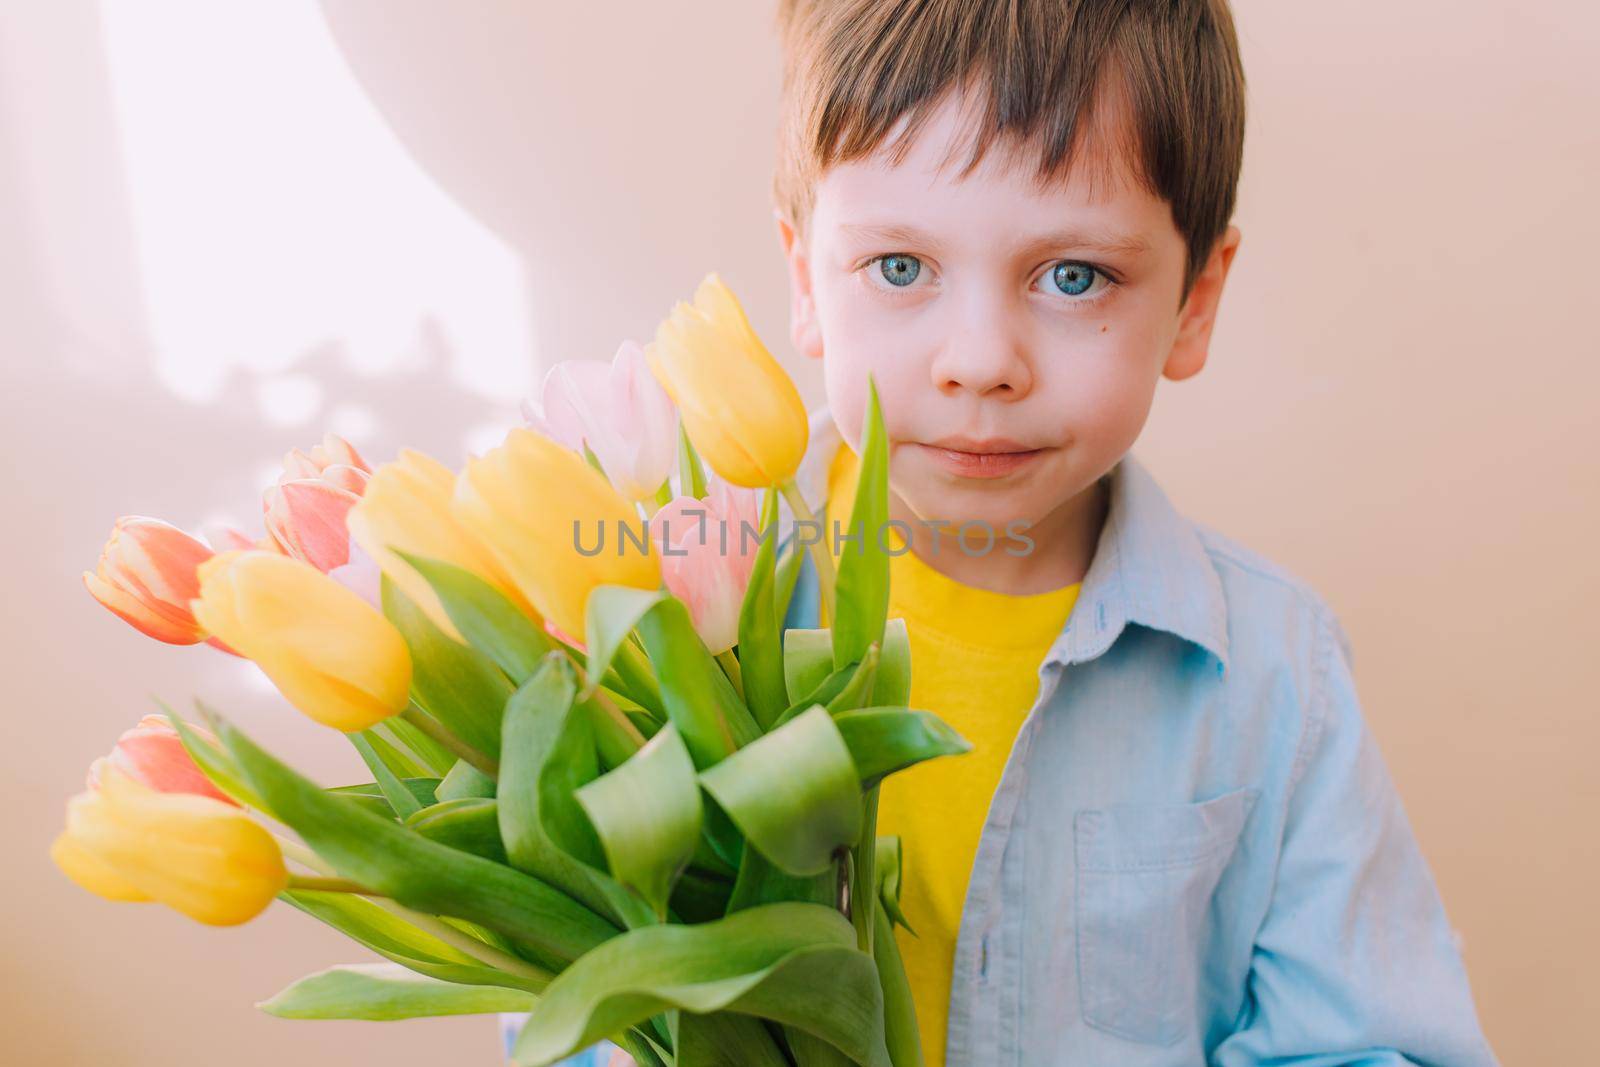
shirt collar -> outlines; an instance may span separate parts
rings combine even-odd
[[[1105,524],[1070,618],[1044,658],[1044,664],[1083,662],[1104,654],[1130,622],[1172,634],[1204,649],[1216,659],[1219,673],[1226,671],[1228,651],[1226,602],[1219,576],[1193,524],[1179,513],[1144,465],[1130,451],[1105,476],[1110,481],[1110,499]],[[795,481],[812,509],[820,514],[827,495],[827,469],[842,439],[826,405],[810,415],[810,440]],[[786,507],[782,509],[784,520],[790,521]]]
[[[1171,634],[1206,649],[1216,659],[1220,673],[1226,670],[1228,651],[1226,601],[1218,573],[1193,524],[1180,514],[1144,465],[1130,451],[1109,472],[1111,495],[1106,521],[1071,619],[1045,659],[1067,663],[1092,659],[1106,651],[1129,622]]]

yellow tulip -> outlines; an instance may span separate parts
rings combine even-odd
[[[431,558],[460,567],[489,582],[531,617],[538,614],[501,569],[493,555],[456,520],[449,508],[457,479],[449,468],[418,450],[402,449],[397,460],[379,467],[369,481],[361,500],[349,511],[346,521],[351,537],[377,562],[381,570],[445,632],[460,640],[460,636],[429,583],[396,554],[396,550],[416,556]]]
[[[699,285],[692,304],[678,302],[646,350],[650,367],[676,405],[689,438],[706,462],[726,480],[741,487],[760,488],[784,483],[795,475],[808,444],[808,417],[795,384],[758,338],[733,294],[714,272]]]
[[[315,721],[348,732],[361,731],[407,708],[412,669],[408,647],[398,629],[360,596],[302,561],[264,551],[233,551],[217,555],[199,566],[200,595],[192,607],[202,626],[261,667],[290,703]]]
[[[257,916],[288,885],[289,877],[278,843],[268,831],[237,808],[204,796],[158,792],[135,781],[113,767],[102,770],[99,788],[69,800],[66,828],[51,847],[51,857],[62,871],[81,887],[108,899],[120,901],[159,901],[201,922],[213,925],[236,925]]]
[[[511,581],[547,620],[566,634],[584,635],[588,593],[601,583],[648,589],[661,587],[659,561],[636,510],[580,455],[531,430],[514,428],[500,446],[469,462],[458,479],[452,508],[458,520],[492,552]]]

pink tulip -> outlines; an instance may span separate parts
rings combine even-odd
[[[189,608],[189,602],[198,595],[197,566],[214,554],[208,546],[176,527],[157,519],[139,516],[119,517],[102,551],[95,573],[83,572],[84,585],[101,604],[150,637],[172,644],[195,644],[206,638]]]
[[[736,487],[714,478],[705,499],[680,496],[663,507],[649,520],[651,537],[661,555],[662,577],[669,591],[687,606],[696,630],[713,655],[726,651],[737,643],[740,610],[759,546],[758,492]]]
[[[270,487],[264,493],[263,502],[267,531],[285,553],[310,564],[325,574],[350,561],[350,539],[346,524],[347,513],[360,498],[360,494],[319,479],[302,479],[284,482]],[[340,468],[352,473],[354,468]]]
[[[89,790],[98,790],[102,771],[107,764],[149,787],[161,792],[199,795],[214,798],[235,806],[236,802],[216,788],[202,772],[184,747],[178,734],[164,716],[147,715],[133,728],[123,733],[109,756],[93,761],[88,776]],[[211,742],[216,739],[201,727],[191,726],[195,732]]]
[[[568,360],[557,364],[546,374],[541,391],[542,411],[528,418],[536,429],[578,452],[586,445],[593,451],[614,487],[631,501],[651,499],[672,472],[678,444],[677,412],[648,367],[641,347],[632,341],[623,342],[609,365],[593,360]]]
[[[269,537],[281,552],[306,562],[326,574],[353,563],[351,540],[346,525],[346,515],[364,492],[371,471],[352,445],[331,433],[308,454],[294,449],[285,457],[284,468],[277,484],[268,488],[263,495],[264,518]]]
[[[330,466],[341,466],[353,468],[364,474],[371,475],[371,468],[350,443],[337,435],[328,432],[321,444],[313,447],[309,454],[293,448],[285,457],[283,473],[280,477],[280,481],[317,477]]]

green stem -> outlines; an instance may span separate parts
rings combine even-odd
[[[322,874],[332,874],[331,868],[311,849],[298,841],[290,839],[278,834],[274,834],[284,855],[288,858]]]
[[[369,890],[361,890],[362,894],[374,903],[467,955],[490,967],[544,984],[553,979],[553,974],[467,934],[437,917],[410,909],[388,897]],[[323,872],[326,877],[315,877],[290,873],[290,888],[328,890],[337,882],[355,884],[331,875],[331,868],[312,850],[300,842],[274,834],[285,856],[315,871]]]
[[[719,653],[715,657],[732,683],[741,700],[745,699],[744,689],[740,667],[737,659],[731,648]]]
[[[834,564],[825,533],[792,478],[780,483],[777,487],[789,504],[796,520],[817,525],[821,539],[807,545],[818,573],[821,601],[828,624],[832,625],[834,618],[836,575]]]
[[[412,910],[387,897],[373,897],[374,902],[399,917],[467,955],[490,967],[547,985],[554,977],[553,973],[503,951],[464,932],[435,916]]]
[[[289,889],[325,892],[339,892],[365,896],[374,896],[381,895],[375,891],[350,880],[338,877],[302,875],[291,873],[289,880]]]
[[[874,785],[863,797],[864,817],[861,837],[852,850],[854,861],[852,865],[853,879],[850,892],[852,921],[857,934],[858,948],[872,955],[877,903],[875,865],[876,829],[879,795],[879,785]]]
[[[477,769],[494,778],[498,778],[499,768],[497,761],[463,742],[436,720],[414,703],[401,713],[400,717],[446,749]]]

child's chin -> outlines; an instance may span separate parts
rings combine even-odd
[[[1007,480],[959,480],[940,475],[910,487],[895,486],[896,492],[912,508],[917,520],[952,535],[965,524],[976,524],[970,536],[981,539],[983,526],[993,529],[997,537],[1003,535],[1008,524],[1031,525],[1036,508],[1029,508],[1033,495],[1027,486]]]

